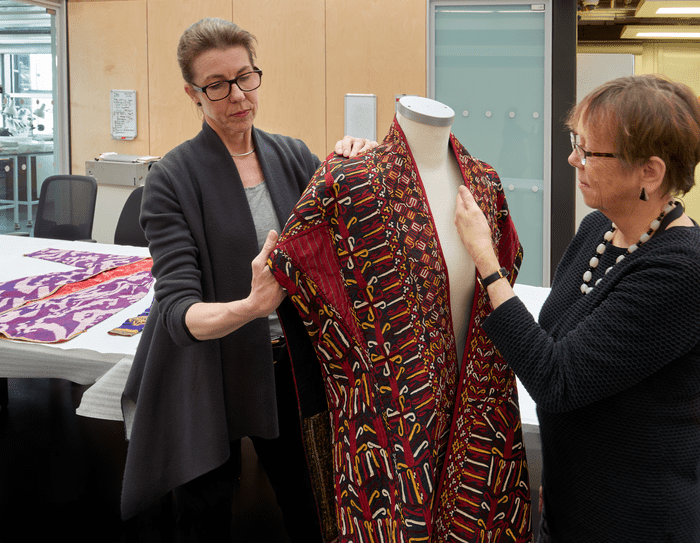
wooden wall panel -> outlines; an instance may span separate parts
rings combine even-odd
[[[149,154],[149,130],[148,81],[146,33],[146,0],[123,0],[104,2],[69,2],[67,8],[69,36],[70,109],[71,123],[71,160],[73,173],[81,174],[85,173],[85,161],[93,159],[101,153],[111,151],[123,154]],[[130,141],[119,141],[111,138],[110,93],[112,89],[135,90],[137,99],[137,137]]]
[[[196,134],[202,124],[197,109],[186,96],[176,58],[176,46],[182,31],[190,24],[206,16],[217,16],[232,20],[258,37],[258,62],[265,73],[259,94],[261,105],[255,124],[262,129],[300,138],[321,158],[327,155],[336,141],[343,136],[343,96],[350,92],[377,94],[378,100],[378,138],[386,133],[394,111],[394,94],[426,94],[426,61],[425,44],[426,12],[424,0],[366,0],[361,9],[338,0],[310,0],[294,3],[271,0],[207,0],[180,2],[169,0],[69,0],[69,18],[73,143],[73,162],[76,170],[84,171],[85,156],[109,150],[132,154],[163,155],[175,146]],[[138,95],[139,137],[132,143],[116,142],[120,148],[114,148],[109,133],[109,88],[136,88]],[[106,71],[112,75],[109,81],[95,75]],[[98,96],[106,92],[104,101]]]
[[[323,159],[331,149],[326,144],[325,55],[325,21],[324,10],[325,0],[306,0],[302,2],[281,2],[277,0],[233,1],[233,21],[256,36],[258,41],[257,61],[264,74],[261,87],[258,94],[260,104],[255,125],[264,130],[298,138],[304,141],[315,154]]]
[[[344,97],[346,93],[368,93],[377,95],[377,136],[379,141],[386,135],[395,111],[395,94],[413,94],[426,96],[426,43],[427,13],[425,0],[365,0],[360,4],[338,0],[326,0],[326,27],[327,131],[327,143],[328,147],[344,135]]]
[[[197,109],[184,91],[184,82],[177,62],[176,51],[180,36],[187,27],[205,17],[220,17],[230,20],[232,13],[232,0],[204,0],[194,1],[148,0],[148,65],[150,100],[150,112],[152,120],[150,139],[150,155],[162,156],[174,147],[197,134],[201,128],[202,122]]]

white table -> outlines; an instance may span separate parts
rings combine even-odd
[[[550,292],[550,288],[528,286],[516,284],[514,288],[515,292],[533,316],[538,319],[541,308],[543,304]],[[520,410],[522,423],[532,425],[538,425],[538,420],[536,412],[536,405],[519,379],[517,379]]]
[[[153,298],[153,288],[146,296],[128,308],[90,328],[85,332],[66,342],[57,344],[38,344],[4,339],[0,339],[0,377],[19,378],[63,378],[79,384],[96,384],[86,391],[77,412],[82,415],[121,421],[119,398],[141,335],[128,337],[108,335],[108,331],[119,326],[128,318],[136,316],[148,308]],[[0,235],[0,282],[71,268],[60,264],[22,256],[47,247],[71,250],[80,250],[110,254],[150,256],[146,248],[82,242],[74,242],[7,235]]]

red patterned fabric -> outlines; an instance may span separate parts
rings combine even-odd
[[[61,286],[56,292],[42,299],[46,300],[53,297],[59,297],[80,291],[115,279],[121,277],[128,277],[145,271],[150,272],[152,265],[152,259],[148,258],[131,264],[126,264],[116,268],[107,270],[82,281]]]
[[[323,369],[332,429],[337,522],[340,542],[530,541],[530,508],[528,478],[514,377],[479,327],[491,307],[478,284],[463,365],[458,367],[449,300],[447,272],[423,186],[397,120],[381,146],[352,160],[330,156],[313,178],[289,220],[270,261],[274,275],[288,293],[303,318]],[[488,166],[472,158],[453,136],[450,141],[465,180],[492,225],[499,259],[514,281],[522,255],[497,174]]]

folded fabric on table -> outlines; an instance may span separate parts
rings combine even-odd
[[[135,335],[143,330],[148,316],[150,312],[150,307],[137,316],[128,319],[120,326],[108,331],[109,335],[130,336],[128,337]]]
[[[0,335],[13,339],[43,343],[54,343],[66,341],[134,303],[146,295],[153,281],[150,270],[152,263],[151,258],[54,249],[44,249],[24,256],[47,260],[79,268],[74,270],[46,274],[19,279],[0,284]]]

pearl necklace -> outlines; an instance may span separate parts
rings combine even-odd
[[[588,294],[595,288],[587,284],[592,278],[593,272],[600,262],[600,257],[605,251],[607,243],[611,241],[617,228],[613,222],[611,229],[604,234],[604,241],[597,246],[596,251],[597,254],[590,259],[589,264],[589,268],[583,275],[583,282],[580,287],[582,294]],[[627,255],[632,253],[638,249],[641,245],[648,241],[655,232],[659,229],[662,220],[664,216],[674,209],[674,200],[671,200],[663,209],[659,216],[651,223],[648,231],[641,236],[638,242],[628,247],[626,254],[619,255],[614,264],[606,269],[605,274],[608,274],[616,264],[623,260]],[[604,279],[601,277],[596,281],[594,286],[596,286]]]
[[[247,156],[255,152],[255,148],[254,148],[250,151],[245,153],[239,154],[231,154],[230,156],[235,158],[236,157],[242,157]]]

